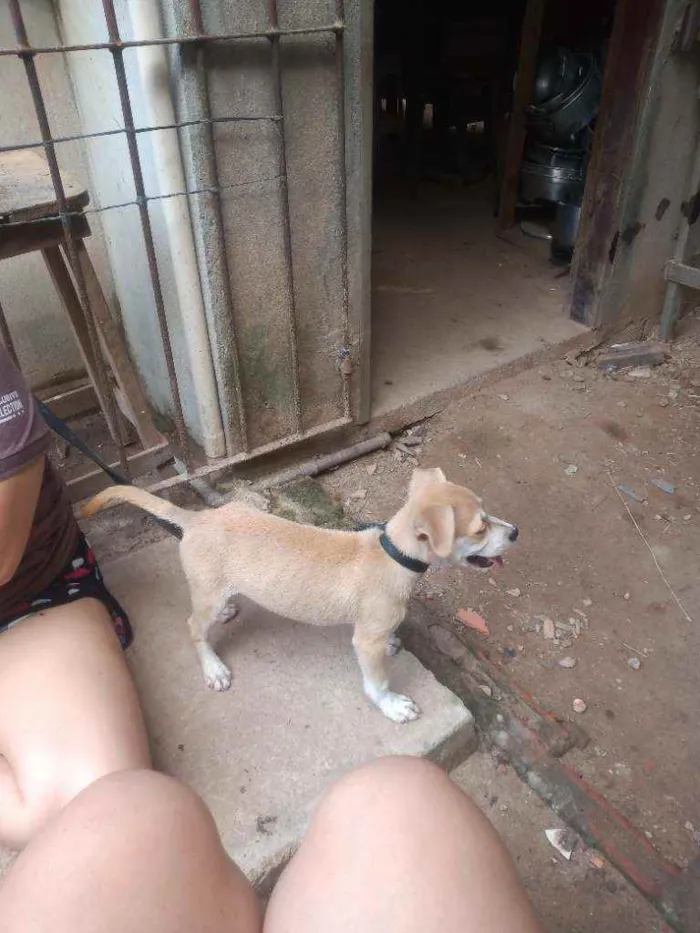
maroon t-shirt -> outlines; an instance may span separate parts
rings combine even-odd
[[[66,489],[62,481],[46,458],[42,483],[27,547],[18,567],[10,581],[0,588],[0,625],[18,614],[18,607],[38,596],[54,579],[68,562],[78,544],[79,530]],[[49,431],[38,410],[22,376],[11,360],[4,346],[0,342],[0,483],[16,474],[38,458],[46,455],[50,439]]]

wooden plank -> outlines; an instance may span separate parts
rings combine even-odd
[[[527,107],[531,102],[534,85],[536,65],[545,4],[545,0],[527,0],[521,29],[519,59],[513,103],[508,128],[508,133],[499,206],[498,226],[500,230],[506,230],[514,225],[519,183],[519,176],[526,134],[525,124]]]
[[[41,251],[55,287],[59,294],[66,309],[70,323],[84,362],[86,370],[94,387],[102,409],[106,418],[109,411],[108,401],[102,397],[99,389],[100,381],[97,372],[97,363],[94,356],[87,326],[81,305],[67,266],[64,261],[59,246],[53,246]]]
[[[58,392],[42,399],[55,415],[63,420],[67,420],[97,410],[100,405],[93,385],[87,383],[63,392]]]
[[[55,215],[58,208],[47,162],[41,155],[31,150],[0,153],[0,222],[9,223],[28,221]],[[76,178],[66,173],[61,173],[68,209],[78,211],[85,207],[89,202],[89,194]]]
[[[570,314],[573,319],[590,327],[604,322],[598,320],[599,297],[615,259],[621,198],[628,177],[630,160],[634,147],[640,100],[645,97],[642,91],[663,13],[664,0],[617,0],[614,22],[608,49],[600,106],[585,188],[578,238],[570,278],[572,284]]]
[[[144,447],[153,447],[163,442],[163,435],[155,428],[148,403],[140,384],[128,353],[125,340],[118,325],[114,320],[95,270],[84,242],[80,241],[76,245],[77,254],[84,277],[91,311],[102,340],[103,351],[122,395],[121,404],[123,412],[136,429],[140,440]]]
[[[676,260],[670,260],[666,263],[665,272],[665,278],[670,282],[700,290],[700,269]]]
[[[59,245],[64,241],[64,235],[61,220],[56,218],[24,224],[20,224],[3,227],[0,222],[0,260],[13,257]],[[80,214],[70,216],[70,224],[76,238],[82,238],[90,235],[90,229],[86,217]]]
[[[162,467],[174,458],[169,444],[165,442],[155,447],[131,455],[127,458],[132,478],[142,475]],[[75,503],[95,495],[103,489],[112,484],[111,480],[103,471],[98,469],[69,481],[67,485],[71,501]],[[119,461],[109,464],[112,469],[119,470],[120,466]]]

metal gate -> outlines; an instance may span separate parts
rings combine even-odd
[[[361,405],[367,355],[361,323],[368,315],[368,241],[366,226],[369,170],[358,151],[346,158],[346,99],[354,112],[355,140],[363,127],[361,75],[353,73],[346,83],[346,27],[342,0],[251,0],[229,5],[210,0],[176,0],[159,8],[153,0],[100,0],[104,39],[47,46],[32,45],[20,0],[8,0],[17,46],[0,49],[0,56],[17,56],[23,63],[42,137],[32,144],[0,146],[0,152],[43,148],[53,184],[66,255],[97,360],[106,417],[123,466],[128,466],[111,385],[114,376],[105,360],[105,334],[98,329],[75,238],[75,211],[70,205],[55,148],[69,138],[55,136],[36,62],[43,56],[91,54],[97,69],[103,54],[118,91],[120,125],[114,129],[90,129],[70,138],[81,142],[125,140],[134,195],[127,201],[88,208],[106,223],[120,211],[137,211],[142,244],[123,242],[114,253],[129,265],[129,251],[144,250],[151,294],[140,293],[137,311],[122,308],[122,323],[147,393],[157,380],[140,342],[141,329],[157,326],[168,397],[159,407],[172,420],[172,441],[190,474],[204,474],[352,423]],[[167,228],[168,214],[153,216],[173,202],[188,206],[205,326],[198,339],[195,326],[169,309],[158,230]],[[207,399],[205,377],[187,393],[188,380],[195,379],[191,342],[206,341],[216,410],[210,420],[220,418],[223,440],[207,463],[192,449],[192,427]],[[184,185],[178,190],[148,190],[143,149],[145,141],[164,138],[167,130],[176,135]],[[148,76],[162,83],[161,65],[168,69],[173,115],[166,123],[154,104]],[[174,150],[154,141],[146,158],[156,162],[155,177]],[[165,18],[161,35],[141,35],[147,10]],[[134,111],[161,118],[139,122]],[[134,102],[135,72],[142,81]],[[182,272],[176,255],[172,275]]]

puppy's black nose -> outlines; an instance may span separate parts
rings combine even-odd
[[[513,543],[516,542],[519,536],[519,529],[515,526],[514,526],[508,536],[509,541]]]

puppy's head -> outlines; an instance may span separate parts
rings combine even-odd
[[[411,512],[414,531],[418,539],[427,543],[431,551],[438,557],[458,565],[486,569],[495,564],[502,565],[502,554],[517,541],[519,532],[516,526],[486,513],[478,496],[467,488],[448,482],[441,469],[415,469],[410,485],[408,502]]]

